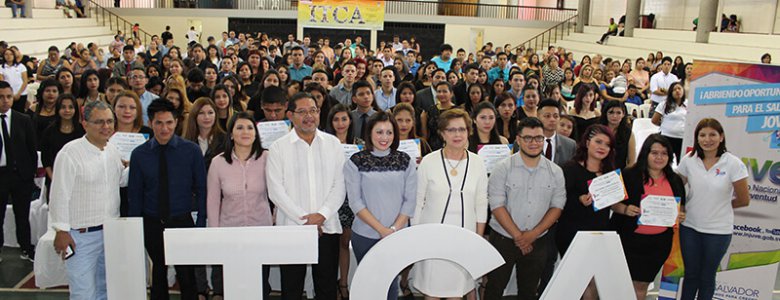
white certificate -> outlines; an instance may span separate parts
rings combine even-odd
[[[349,160],[352,155],[362,150],[363,146],[362,145],[350,144],[342,144],[346,160]]]
[[[123,160],[129,161],[131,154],[134,149],[142,144],[148,140],[149,134],[119,132],[115,132],[109,140],[109,142],[116,146],[119,150],[122,156]]]
[[[640,201],[641,214],[637,224],[642,225],[669,227],[675,226],[679,212],[679,206],[680,198],[678,197],[649,195]]]
[[[509,144],[485,144],[483,145],[477,145],[477,153],[483,160],[488,174],[492,173],[492,171],[495,165],[502,160],[512,155],[512,149],[513,145]]]
[[[619,168],[617,170],[604,174],[595,178],[589,182],[589,192],[592,197],[594,211],[597,211],[627,199],[627,195],[620,170]]]
[[[400,141],[397,150],[406,153],[413,159],[421,158],[420,139],[406,139]]]
[[[280,121],[258,122],[257,125],[259,135],[261,139],[261,144],[264,149],[269,149],[272,144],[278,139],[291,131],[289,119],[288,120]]]

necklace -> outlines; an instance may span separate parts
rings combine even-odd
[[[457,171],[458,166],[460,165],[463,160],[462,157],[463,152],[461,152],[461,156],[458,162],[455,166],[452,165],[449,159],[446,160],[451,169],[450,172],[451,176],[457,176],[458,172]]]

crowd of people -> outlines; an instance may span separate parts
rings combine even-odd
[[[507,262],[483,278],[472,278],[464,269],[448,261],[421,261],[403,272],[388,290],[388,299],[411,296],[410,284],[427,298],[500,299],[515,267],[519,299],[535,299],[545,289],[559,255],[564,255],[577,232],[613,230],[620,234],[638,300],[643,298],[671,249],[673,228],[637,225],[641,204],[647,195],[680,197],[684,205],[678,222],[686,275],[681,299],[712,299],[716,269],[730,242],[734,208],[748,205],[747,170],[737,157],[727,152],[724,131],[716,119],[701,119],[694,131],[694,150],[687,154],[681,150],[692,64],[657,53],[625,62],[588,54],[578,61],[564,48],[550,46],[547,51],[487,45],[475,54],[441,44],[438,56],[422,59],[419,42],[397,36],[371,50],[358,37],[331,44],[330,38],[288,37],[286,42],[260,34],[224,32],[221,39],[199,44],[195,34],[185,50],[175,46],[169,29],[147,43],[119,34],[106,52],[95,45],[69,45],[63,54],[53,45],[46,60],[38,64],[12,46],[0,44],[0,114],[3,136],[0,150],[0,202],[13,204],[18,239],[25,259],[35,259],[28,219],[38,152],[45,168],[51,226],[57,231],[54,246],[66,261],[72,299],[106,299],[102,228],[104,220],[121,216],[143,217],[145,246],[152,263],[151,299],[169,299],[162,233],[165,228],[316,225],[319,229],[318,263],[312,267],[316,299],[348,299],[349,245],[359,262],[380,239],[416,224],[436,223],[462,227],[486,238]],[[182,299],[222,299],[222,269],[214,265],[209,286],[204,266],[175,266]],[[628,200],[594,212],[588,181],[622,168]],[[637,148],[626,103],[638,104],[653,104],[653,121],[662,129]],[[304,287],[305,265],[282,265],[282,299],[300,299]],[[489,144],[513,144],[514,154],[496,164],[489,175],[478,147]],[[128,162],[109,140],[116,133],[143,133],[149,139],[133,150]],[[293,129],[266,148],[257,124],[288,120]],[[419,157],[399,150],[400,142],[419,139]],[[362,144],[362,150],[345,158],[343,144]],[[595,285],[591,282],[582,299],[598,299]],[[264,291],[269,294],[268,267],[264,267]],[[34,97],[27,97],[32,85],[38,86]]]

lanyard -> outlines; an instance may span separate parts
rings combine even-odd
[[[452,184],[448,173],[446,164],[444,160],[444,151],[442,148],[441,153],[441,158],[442,164],[447,181],[449,189],[448,195],[444,210],[441,221],[443,225],[452,195]],[[460,190],[461,206],[461,227],[465,227],[465,221],[464,212],[465,214],[464,204],[463,189],[464,189],[467,177],[470,159],[468,153],[466,153],[466,160],[467,160]]]

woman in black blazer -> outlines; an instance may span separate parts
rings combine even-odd
[[[646,139],[639,154],[636,164],[623,172],[623,178],[628,196],[627,200],[612,206],[613,214],[610,220],[610,225],[620,235],[622,244],[636,293],[638,299],[645,299],[649,283],[653,281],[669,255],[671,250],[674,231],[672,227],[665,227],[638,225],[638,219],[641,212],[640,203],[647,195],[666,196],[671,196],[679,198],[681,202],[680,207],[684,207],[685,195],[685,188],[682,180],[672,169],[673,149],[670,142],[664,137],[659,134],[653,134]],[[678,224],[685,217],[682,211],[678,219]]]

